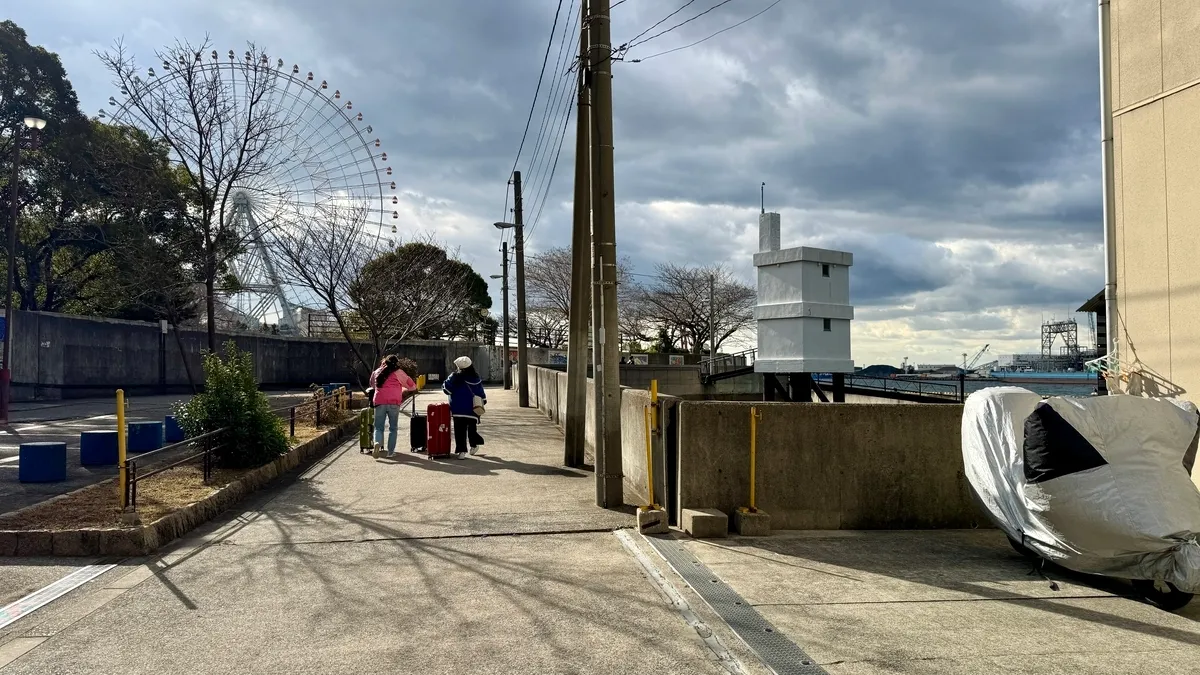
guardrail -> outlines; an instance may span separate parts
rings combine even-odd
[[[965,400],[965,383],[963,377],[956,381],[939,381],[849,375],[845,376],[845,386],[891,393],[908,394],[926,397],[934,397],[961,402]],[[831,383],[832,379],[828,374],[814,375],[814,380],[821,384]]]
[[[206,484],[210,481],[214,467],[213,454],[225,446],[219,442],[229,428],[223,428],[205,434],[141,454],[137,458],[127,458],[123,467],[125,476],[123,501],[126,507],[136,510],[137,502],[137,487],[139,482],[202,457],[202,466],[203,480]],[[164,454],[198,444],[199,443],[204,447],[201,451],[165,465],[156,467],[147,473],[138,476],[137,463],[153,456]]]
[[[119,494],[122,508],[136,511],[138,484],[168,470],[201,459],[203,482],[209,484],[215,467],[215,453],[225,447],[225,434],[229,431],[228,427],[215,430],[132,457],[125,456],[126,430],[124,422],[124,398],[122,390],[118,390],[118,430],[120,481]],[[330,392],[315,396],[306,402],[270,409],[276,415],[286,412],[289,420],[289,438],[295,438],[297,412],[313,408],[314,427],[320,427],[323,413],[349,410],[354,395],[343,386]],[[156,467],[145,473],[139,474],[139,462],[144,466],[148,459],[172,455],[187,448],[203,448],[198,451]]]

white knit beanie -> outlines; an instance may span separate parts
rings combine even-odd
[[[454,363],[456,367],[460,370],[464,370],[472,365],[472,360],[466,356],[462,356],[455,359]]]

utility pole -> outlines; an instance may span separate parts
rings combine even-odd
[[[564,464],[568,467],[580,467],[585,463],[586,431],[586,386],[588,339],[588,310],[590,303],[590,195],[590,99],[586,85],[588,1],[581,0],[580,60],[578,74],[575,186],[573,215],[571,285],[569,319],[567,404],[565,426]]]
[[[510,357],[510,347],[509,292],[509,271],[508,242],[502,242],[502,275],[503,313],[503,356],[502,360],[504,364],[503,385],[505,390],[512,390],[512,373]]]
[[[717,356],[717,343],[715,313],[715,274],[709,274],[709,318],[708,325],[710,336],[710,353],[709,357],[714,363]]]
[[[514,214],[516,257],[517,330],[518,356],[518,392],[519,406],[524,408],[529,406],[529,398],[527,336],[524,259],[523,206],[521,174],[516,170],[513,174],[514,190]]]
[[[594,122],[592,130],[596,135],[593,146],[599,152],[592,177],[596,256],[600,263],[601,309],[601,343],[595,347],[602,352],[603,388],[597,390],[597,398],[604,398],[604,423],[598,426],[598,435],[604,436],[604,451],[597,453],[596,474],[598,485],[598,505],[605,508],[616,508],[623,505],[623,494],[621,417],[617,291],[617,271],[613,150],[612,51],[610,31],[610,0],[593,0],[589,19],[589,60],[592,65]]]

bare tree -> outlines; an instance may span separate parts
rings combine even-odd
[[[730,337],[753,326],[757,294],[755,289],[737,279],[729,269],[723,266],[691,267],[666,263],[658,266],[655,281],[641,292],[641,303],[647,314],[648,319],[666,331],[680,346],[694,354],[701,354],[709,339],[710,295],[709,290],[711,277],[714,289],[712,305],[715,309],[713,320],[718,348]]]
[[[216,350],[216,293],[232,259],[244,251],[248,243],[272,226],[269,209],[287,207],[281,203],[286,192],[274,179],[281,166],[292,160],[285,147],[290,119],[274,95],[278,72],[266,53],[250,43],[242,59],[230,51],[228,65],[222,65],[209,37],[200,44],[178,42],[155,53],[163,72],[143,71],[119,41],[111,51],[97,54],[127,99],[119,115],[121,122],[142,128],[153,137],[164,140],[187,179],[193,205],[187,218],[200,236],[192,259],[205,291],[209,350]],[[237,196],[244,195],[266,209],[252,226],[235,217],[233,206]]]
[[[364,328],[350,300],[350,289],[366,265],[377,255],[383,253],[382,246],[365,235],[365,224],[370,211],[366,205],[333,205],[318,206],[315,216],[294,225],[277,228],[272,239],[280,271],[297,287],[309,293],[333,319],[350,348],[356,363],[368,371],[372,370],[377,359],[376,355],[365,355],[360,348]]]
[[[570,312],[571,274],[572,255],[569,248],[553,248],[529,257],[526,261],[527,317],[528,339],[536,345],[556,349],[565,345]],[[632,280],[631,266],[627,258],[618,261],[617,277],[618,283],[619,330],[622,342],[646,340],[647,325],[646,316],[640,304],[641,290]]]

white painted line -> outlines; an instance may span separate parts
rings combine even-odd
[[[14,622],[101,575],[115,567],[115,563],[114,564],[90,565],[81,568],[41,589],[30,594],[10,604],[0,608],[0,628],[4,628]]]
[[[13,463],[19,461],[19,455],[16,456],[0,459],[0,464]]]

